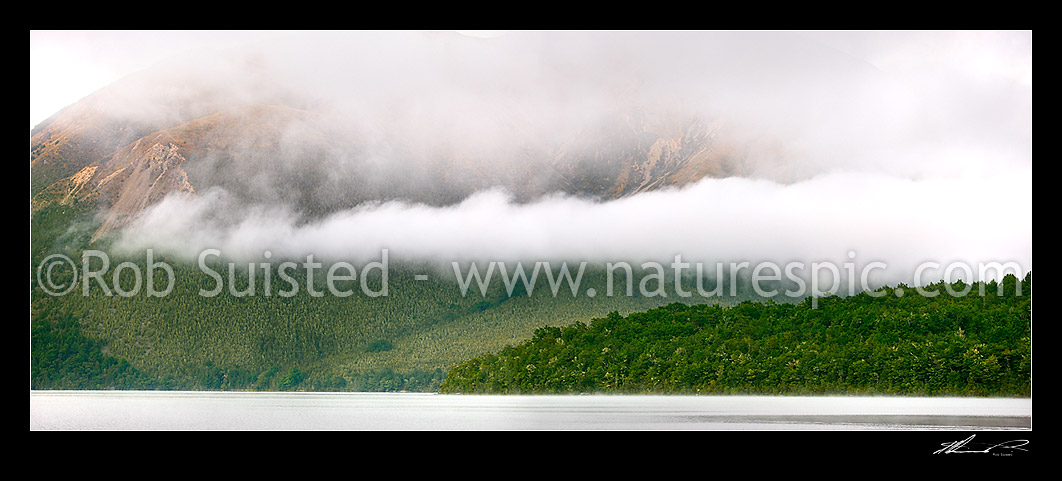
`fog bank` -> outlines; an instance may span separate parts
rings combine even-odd
[[[314,220],[302,218],[286,205],[243,205],[222,189],[207,189],[194,198],[172,197],[145,211],[117,240],[118,249],[149,248],[191,256],[212,247],[234,258],[271,254],[352,260],[376,259],[383,248],[394,258],[440,261],[487,260],[667,261],[678,255],[693,261],[847,261],[851,251],[863,262],[886,262],[901,280],[920,262],[1017,262],[1031,271],[1032,195],[1031,120],[1031,32],[515,32],[486,39],[445,32],[293,32],[280,35],[247,60],[271,86],[300,92],[304,106],[334,115],[369,145],[398,141],[413,152],[477,152],[483,168],[506,163],[528,142],[554,149],[605,117],[632,111],[681,112],[723,119],[741,133],[778,139],[813,175],[789,184],[745,178],[706,178],[687,187],[656,191],[604,202],[558,194],[522,204],[500,189],[481,191],[451,206],[431,206],[410,202],[371,202]],[[382,149],[374,161],[393,162]]]

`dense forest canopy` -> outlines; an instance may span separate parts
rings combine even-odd
[[[814,308],[809,300],[796,304],[746,301],[736,306],[673,304],[623,317],[614,311],[604,318],[563,327],[540,327],[530,340],[456,365],[441,386],[444,393],[567,393],[600,392],[639,393],[969,395],[986,396],[1031,396],[1031,272],[1021,281],[1009,274],[1001,283],[937,285],[924,288],[941,294],[927,297],[906,286],[847,297],[823,297]],[[960,297],[944,292],[967,293]]]

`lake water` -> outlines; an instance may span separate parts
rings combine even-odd
[[[30,391],[30,430],[773,430],[937,430],[946,429],[1031,430],[1032,399],[863,397],[699,396],[603,395],[563,396],[508,396],[396,393],[159,392],[155,391]]]

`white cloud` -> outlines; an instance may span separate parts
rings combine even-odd
[[[661,106],[720,116],[735,125],[777,136],[821,175],[789,186],[745,179],[706,179],[685,189],[650,193],[604,203],[560,197],[519,205],[498,191],[483,192],[449,208],[393,203],[350,209],[309,225],[290,211],[238,205],[222,194],[207,194],[196,200],[167,199],[126,230],[122,245],[186,251],[217,247],[234,256],[270,251],[298,256],[305,252],[342,258],[374,258],[383,247],[396,256],[448,260],[476,257],[608,260],[670,257],[793,260],[842,259],[852,249],[864,260],[883,260],[905,269],[922,260],[1016,260],[1031,269],[1031,32],[512,32],[487,38],[438,32],[284,32],[255,58],[262,77],[314,97],[369,135],[393,128],[410,133],[402,141],[425,150],[445,144],[504,157],[514,133],[548,140],[575,131],[619,106]]]
[[[983,176],[943,179],[913,180],[874,174],[831,174],[789,185],[740,178],[705,179],[687,188],[652,192],[605,203],[569,197],[556,197],[528,204],[515,203],[501,191],[481,192],[454,206],[438,207],[392,202],[344,211],[313,223],[301,224],[296,216],[239,206],[216,192],[196,199],[171,198],[152,209],[125,232],[119,247],[129,249],[152,248],[193,258],[206,249],[219,249],[230,259],[253,258],[268,250],[274,256],[355,261],[377,260],[384,248],[394,260],[449,262],[484,261],[583,261],[599,264],[618,261],[669,261],[677,255],[699,262],[847,262],[854,251],[857,263],[885,262],[895,279],[908,279],[916,266],[922,262],[954,263],[1015,262],[1031,270],[1031,171],[1015,170]],[[215,212],[226,212],[226,220],[212,217]]]

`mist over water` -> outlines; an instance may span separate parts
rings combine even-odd
[[[281,178],[257,177],[255,187],[273,202],[247,203],[219,182],[191,197],[173,196],[144,211],[116,239],[116,249],[154,249],[192,258],[205,249],[218,249],[233,258],[254,257],[267,250],[278,256],[371,260],[386,248],[394,258],[437,261],[494,260],[669,261],[678,254],[691,261],[837,261],[883,262],[890,265],[881,282],[910,282],[913,268],[923,262],[1016,262],[1026,271],[1032,270],[1031,32],[951,32],[815,34],[796,32],[515,32],[491,38],[474,38],[450,32],[289,32],[232,62],[202,60],[205,78],[241,92],[249,102],[297,93],[298,106],[325,116],[334,130],[347,133],[360,155],[332,157],[326,169],[339,187],[366,173],[406,176],[410,190],[451,180],[432,176],[431,162],[459,157],[473,171],[505,172],[524,161],[529,146],[546,153],[569,149],[602,119],[631,118],[630,112],[722,119],[736,138],[768,138],[785,146],[784,159],[807,174],[792,181],[740,177],[706,178],[689,185],[606,200],[559,193],[526,200],[497,186],[461,191],[452,203],[430,204],[399,197],[347,206],[311,219],[267,191],[291,189]]]

